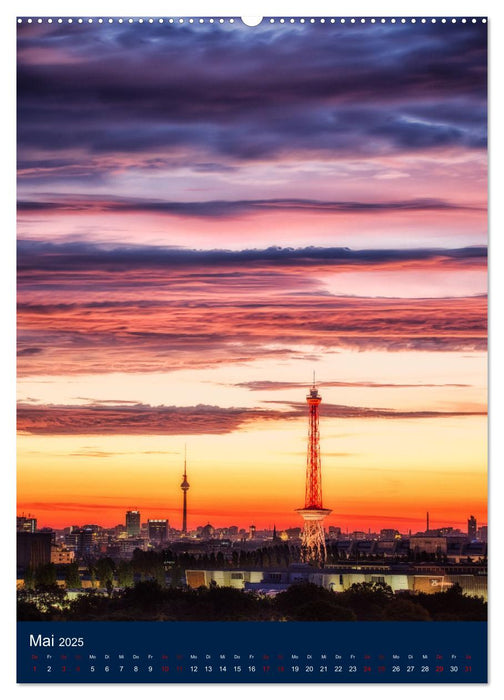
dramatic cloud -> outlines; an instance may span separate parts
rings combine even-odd
[[[18,430],[22,433],[35,435],[153,435],[226,434],[237,430],[243,425],[260,421],[306,419],[306,405],[299,403],[288,403],[289,410],[271,409],[233,408],[205,405],[182,407],[177,406],[121,405],[110,407],[99,405],[75,406],[61,406],[55,405],[35,406],[20,404],[18,408]],[[398,411],[386,409],[324,404],[323,416],[327,418],[372,419],[412,419],[486,415],[486,411]]]
[[[18,408],[18,430],[29,434],[48,435],[70,435],[74,434],[93,435],[136,434],[140,435],[159,434],[173,435],[186,434],[225,434],[238,429],[245,421],[270,417],[277,418],[281,411],[239,408],[222,408],[217,406],[201,405],[188,407],[168,406],[152,406],[143,404],[108,407],[99,404],[84,406],[33,406],[21,404]]]
[[[327,291],[324,281],[329,273],[387,271],[418,271],[422,276],[438,270],[466,273],[468,269],[484,269],[486,248],[476,247],[450,250],[442,249],[353,250],[346,248],[271,248],[263,250],[195,250],[142,246],[108,248],[82,243],[54,244],[26,241],[19,244],[19,374],[90,373],[110,371],[171,371],[185,367],[199,368],[254,361],[258,359],[300,357],[306,352],[306,343],[322,353],[344,347],[361,350],[478,350],[486,346],[486,296],[408,299],[334,295]]]
[[[43,352],[43,348],[31,347],[26,347],[18,350],[17,355],[19,357],[28,357],[39,354],[39,353]]]
[[[326,418],[350,419],[348,418],[365,419],[379,418],[384,419],[411,419],[434,418],[486,415],[487,413],[483,406],[480,410],[466,411],[445,411],[423,410],[410,411],[342,405],[330,404],[325,403],[321,415]],[[300,416],[304,416],[306,412],[306,404],[295,402],[287,404]]]
[[[321,388],[326,387],[355,388],[428,388],[439,387],[462,388],[470,385],[465,384],[436,384],[418,383],[414,384],[373,382],[359,381],[350,382],[336,381],[317,381],[317,387]],[[282,391],[288,389],[306,389],[306,383],[296,382],[289,382],[269,381],[265,380],[263,381],[252,381],[237,383],[231,386],[246,388],[252,391]]]
[[[100,459],[120,456],[145,455],[167,455],[180,454],[179,452],[167,451],[144,451],[146,450],[135,452],[131,451],[127,452],[111,451],[101,450],[93,448],[83,448],[78,451],[63,455],[63,458],[73,457],[89,459],[90,458],[96,458]]]
[[[270,247],[266,249],[226,250],[221,249],[203,250],[161,246],[103,246],[83,242],[53,243],[43,241],[19,240],[18,245],[18,268],[22,280],[39,271],[93,274],[103,270],[112,273],[143,271],[147,269],[176,270],[197,267],[203,272],[209,268],[233,268],[235,272],[246,274],[251,267],[276,265],[281,272],[284,268],[319,266],[345,266],[347,270],[364,266],[378,266],[387,267],[415,265],[423,267],[430,264],[438,266],[453,264],[486,266],[487,251],[485,246],[474,246],[456,249],[434,248],[354,250],[346,247],[322,247],[310,246],[302,248]]]
[[[185,202],[153,201],[138,199],[107,199],[99,197],[78,199],[64,198],[57,201],[32,201],[20,200],[17,205],[18,211],[23,212],[98,212],[102,214],[113,212],[139,213],[144,212],[188,217],[219,218],[235,217],[239,215],[267,212],[277,212],[344,213],[371,213],[376,215],[382,212],[411,212],[428,211],[471,210],[475,207],[447,202],[437,199],[418,199],[399,201],[382,202],[322,201],[306,199],[230,200],[197,202],[199,201]]]
[[[485,114],[486,28],[482,25],[460,24],[452,27],[414,25],[341,27],[332,24],[257,28],[253,33],[236,25],[229,26],[97,26],[21,25],[19,33],[19,62],[18,83],[21,117],[19,126],[22,166],[33,169],[40,166],[40,150],[66,154],[51,157],[48,165],[58,176],[67,166],[83,165],[82,150],[95,154],[132,153],[138,158],[175,149],[216,159],[223,163],[273,158],[302,151],[329,153],[374,153],[455,146],[481,149],[485,143]]]
[[[19,505],[62,527],[85,519],[115,524],[134,503],[147,518],[160,516],[151,491],[166,475],[165,460],[144,457],[162,448],[166,436],[225,436],[227,460],[222,461],[222,440],[201,437],[193,453],[203,500],[193,513],[191,527],[215,517],[223,522],[272,523],[293,512],[294,492],[274,466],[293,463],[280,446],[265,453],[252,431],[259,430],[271,442],[279,433],[306,435],[305,387],[289,381],[319,368],[324,379],[321,418],[335,456],[349,455],[366,473],[366,493],[344,492],[345,478],[338,480],[338,500],[357,512],[376,515],[376,503],[392,493],[391,512],[416,517],[409,493],[421,504],[437,493],[432,508],[463,520],[469,511],[482,518],[473,494],[484,493],[483,460],[486,323],[486,26],[482,23],[274,23],[246,29],[238,19],[233,23],[18,23],[18,347],[20,459]],[[265,500],[273,469],[283,485]],[[124,479],[117,479],[119,460],[129,466]],[[100,474],[87,488],[82,474]],[[474,475],[473,481],[454,478],[462,473]],[[288,451],[303,447],[286,441]],[[274,390],[270,397],[251,392]],[[448,491],[439,479],[450,478]]]

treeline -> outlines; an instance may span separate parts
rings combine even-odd
[[[54,585],[58,581],[64,581],[67,588],[78,589],[82,587],[82,577],[86,578],[93,587],[101,587],[111,589],[115,587],[123,588],[132,586],[140,581],[154,579],[162,585],[181,586],[185,581],[185,570],[190,569],[223,570],[244,569],[284,569],[293,564],[299,562],[299,548],[286,543],[282,543],[249,551],[243,550],[220,551],[203,554],[195,554],[170,550],[158,551],[145,551],[138,549],[134,551],[131,560],[115,560],[109,557],[102,557],[80,565],[76,563],[64,565],[46,564],[34,570],[27,569],[24,573],[25,588]],[[335,544],[327,546],[327,565],[347,560],[345,555],[340,555]],[[415,556],[415,561],[442,564],[446,558],[440,555],[424,555]],[[369,563],[383,560],[377,556],[352,556],[352,561],[364,560]],[[404,558],[387,559],[387,563],[403,561],[408,561]]]
[[[251,550],[238,550],[234,549],[198,554],[168,550],[163,553],[166,559],[183,568],[228,569],[252,568],[265,569],[287,567],[300,561],[300,547],[291,543],[277,543]],[[392,554],[371,554],[367,552],[352,551],[349,553],[340,549],[336,541],[327,541],[326,546],[326,565],[341,563],[349,560],[356,561],[381,562],[430,562],[438,564],[448,563],[448,558],[446,554],[409,551],[403,551]],[[483,557],[482,562],[487,560]]]
[[[136,550],[131,561],[115,561],[109,557],[103,557],[83,565],[76,563],[57,565],[53,563],[45,564],[33,569],[27,569],[24,573],[24,588],[29,589],[54,586],[59,581],[64,581],[67,588],[74,589],[81,589],[83,576],[90,583],[91,587],[101,587],[109,589],[116,587],[124,588],[133,586],[137,582],[148,579],[155,579],[162,585],[166,584],[167,570],[170,569],[173,585],[179,585],[183,584],[184,570],[173,564],[166,564],[166,558],[162,552]]]
[[[197,568],[216,569],[256,569],[285,568],[294,563],[299,562],[300,551],[298,547],[284,543],[271,545],[249,550],[227,549],[220,551],[197,554],[167,550],[164,553],[166,560],[185,569]]]
[[[171,586],[179,586],[185,584],[185,571],[192,568],[211,569],[254,569],[285,568],[299,560],[299,551],[282,544],[277,547],[267,547],[252,551],[244,551],[232,550],[226,558],[222,552],[195,555],[185,552],[178,553],[172,550],[152,551],[135,550],[130,561],[116,560],[106,556],[80,565],[76,563],[62,565],[46,564],[33,570],[27,569],[24,573],[24,587],[31,589],[41,586],[52,586],[58,581],[64,581],[67,588],[77,589],[82,587],[82,574],[90,582],[91,586],[107,588],[130,587],[141,581],[154,579],[164,586],[167,581]]]
[[[486,621],[487,606],[483,599],[464,595],[458,583],[446,591],[434,594],[393,593],[389,586],[379,583],[355,583],[346,591],[337,593],[310,583],[295,584],[273,597],[264,596],[231,588],[210,587],[193,590],[162,586],[158,581],[152,579],[139,582],[125,590],[102,593],[91,590],[70,600],[65,590],[55,585],[45,585],[18,591],[18,620],[25,621],[321,621]]]
[[[285,568],[300,561],[300,547],[291,543],[280,542],[251,550],[231,548],[195,554],[188,551],[179,551],[175,548],[162,551],[149,551],[135,550],[131,562],[135,573],[139,573],[156,562],[161,563],[168,567],[187,569],[195,568],[212,569],[266,569]],[[395,563],[404,562],[430,562],[441,565],[448,562],[447,554],[406,551],[390,555],[353,551],[349,554],[339,549],[336,541],[327,541],[325,565],[341,563],[349,560],[358,561]],[[479,563],[486,563],[486,557],[481,557]],[[467,563],[473,561],[468,558]]]

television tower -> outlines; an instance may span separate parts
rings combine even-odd
[[[323,564],[326,558],[325,537],[323,525],[323,519],[333,511],[323,507],[322,497],[321,464],[319,436],[319,406],[322,400],[315,383],[315,373],[312,386],[306,398],[309,408],[309,422],[305,498],[304,508],[296,509],[304,521],[304,525],[301,538],[301,561],[308,563],[313,563],[319,566]]]
[[[186,462],[187,450],[185,444],[184,459],[184,469],[183,480],[180,487],[183,492],[183,513],[182,530],[182,534],[187,534],[187,491],[189,490],[190,486],[187,480],[186,467]]]

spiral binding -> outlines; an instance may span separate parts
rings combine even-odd
[[[179,24],[236,24],[240,26],[250,26],[239,17],[216,18],[212,17],[194,18],[174,17],[134,17],[48,17],[38,18],[22,17],[17,17],[17,24],[41,24],[45,23],[52,24],[101,24],[105,25],[116,24],[166,24],[170,25]],[[382,17],[378,18],[374,17],[313,17],[309,18],[301,17],[290,18],[278,17],[265,17],[257,26],[268,24],[290,25],[295,23],[304,24],[370,24],[425,24],[429,23],[452,24],[466,24],[487,23],[487,18],[483,17],[472,18],[460,17]]]

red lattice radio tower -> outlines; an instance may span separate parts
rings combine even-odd
[[[322,399],[315,384],[315,376],[312,386],[306,398],[309,408],[309,424],[305,495],[305,507],[297,510],[304,520],[301,542],[301,561],[309,563],[313,563],[320,566],[324,564],[326,556],[325,539],[323,519],[333,511],[323,508],[322,492],[319,422],[319,407]]]

